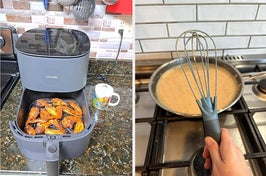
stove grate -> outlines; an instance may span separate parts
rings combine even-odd
[[[181,116],[176,115],[169,112],[156,105],[155,108],[153,117],[141,118],[137,118],[135,122],[140,123],[146,122],[151,124],[151,129],[149,141],[147,149],[145,161],[143,166],[139,166],[135,167],[135,170],[142,173],[142,175],[162,175],[162,170],[168,168],[187,168],[191,166],[192,160],[183,160],[163,162],[164,147],[165,135],[167,124],[172,122],[187,121],[201,121],[201,118],[185,118]],[[250,161],[253,170],[255,175],[266,175],[266,145],[261,133],[258,128],[254,119],[254,114],[259,113],[266,113],[266,107],[249,108],[246,101],[243,96],[230,108],[220,113],[219,116],[229,115],[234,117],[236,122],[244,144],[247,146],[247,153],[243,154],[245,158]],[[244,57],[236,57],[223,59],[230,61],[241,73],[262,72],[266,71],[266,59],[262,60],[261,59],[259,63],[253,64],[253,61],[254,60],[246,61]],[[252,84],[256,84],[259,82],[255,80],[250,81],[246,81],[245,85]],[[149,90],[142,87],[140,89],[136,89],[136,93],[148,91]],[[246,64],[247,62],[252,64]],[[241,60],[240,63],[237,61]]]
[[[173,117],[173,114],[170,113],[170,117],[168,112],[158,106],[156,106],[153,120],[149,118],[136,121],[136,123],[140,123],[146,120],[152,123],[152,129],[150,135],[150,139],[146,155],[144,166],[140,166],[136,167],[136,171],[143,171],[143,175],[156,175],[155,172],[159,175],[161,169],[169,168],[190,167],[192,160],[177,161],[167,162],[163,162],[163,157],[164,143],[165,137],[164,135],[167,127],[167,123],[173,121],[181,121],[185,120],[194,121],[200,121],[201,119],[197,118],[189,119],[177,116]],[[224,114],[233,114],[239,126],[240,132],[247,138],[243,138],[249,147],[249,153],[245,153],[245,158],[252,161],[255,165],[260,166],[256,170],[264,175],[266,174],[266,146],[261,135],[260,134],[254,121],[252,121],[252,115],[256,112],[266,112],[266,108],[253,109],[252,111],[248,109],[243,97],[241,97],[239,101],[232,107],[232,109],[221,113]]]

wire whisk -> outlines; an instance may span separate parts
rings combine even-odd
[[[182,70],[185,76],[186,80],[198,106],[202,113],[205,136],[210,136],[214,138],[218,144],[220,141],[220,126],[218,118],[217,109],[217,94],[218,78],[217,57],[216,46],[214,41],[207,33],[197,30],[189,30],[182,33],[178,38],[176,42],[176,49],[177,55],[179,55],[178,50],[179,45],[179,41],[182,40],[183,42],[184,59],[179,58],[181,65]],[[210,68],[211,64],[214,65],[214,73],[210,72]],[[214,56],[210,57],[210,48],[214,50]],[[210,81],[211,77],[215,79],[214,83]],[[214,89],[214,96],[211,95],[211,90]]]

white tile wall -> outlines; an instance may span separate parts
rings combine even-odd
[[[163,0],[135,0],[135,4],[163,4]]]
[[[229,22],[227,28],[227,35],[265,35],[266,33],[266,21],[253,21],[251,22]]]
[[[198,17],[199,21],[212,21],[237,20],[254,20],[255,18],[257,7],[257,5],[199,5],[198,10]]]
[[[169,30],[169,36],[171,37],[175,37],[179,36],[182,32],[189,30],[195,29],[204,31],[210,35],[224,35],[225,33],[226,27],[226,23],[224,22],[194,22],[186,23],[188,22],[184,22],[182,23],[170,23],[168,24]]]
[[[160,5],[156,5],[154,6],[140,6],[135,8],[135,22],[137,23],[141,23],[160,22],[165,22],[186,21],[192,21],[196,19],[196,7],[191,5],[181,5],[183,6],[174,5],[168,6],[170,5],[164,5],[158,6]]]
[[[266,3],[266,0],[231,0],[231,3],[256,3],[254,4],[261,3]]]
[[[165,24],[140,24],[135,26],[135,37],[136,39],[147,38],[167,38],[168,36],[167,32],[167,28]]]
[[[151,59],[159,53],[168,53],[168,57],[175,57],[175,43],[178,36],[183,32],[190,29],[197,29],[205,32],[212,36],[216,43],[218,55],[235,54],[266,54],[266,0],[145,0],[147,1],[135,0],[135,21],[136,25],[135,38],[135,45],[136,59],[143,59],[143,55],[145,55],[145,60],[149,55]]]
[[[141,45],[143,49],[143,52],[152,52],[169,51],[174,51],[175,49],[175,45],[176,39],[155,39],[153,40],[141,40]]]
[[[216,47],[220,49],[224,49],[237,48],[235,49],[242,48],[246,48],[248,47],[249,37],[250,36],[245,36],[241,37],[213,37],[214,40],[216,44]]]
[[[265,47],[266,49],[266,35],[264,36],[255,36],[251,37],[250,46],[251,47]]]
[[[193,4],[198,3],[196,4],[207,3],[226,3],[230,1],[228,0],[196,0],[198,1],[192,0],[165,0],[165,3],[168,4],[181,4],[188,3]]]
[[[264,54],[266,53],[266,49],[265,48],[263,49],[245,49],[229,50],[224,50],[223,56],[224,55],[245,55],[260,54]]]
[[[206,3],[227,3],[230,1],[228,0],[196,0],[198,1],[192,0],[164,0],[164,4],[195,4],[196,1],[197,4]],[[163,0],[135,0],[135,4],[139,5],[142,4],[163,4]]]
[[[260,20],[266,20],[266,5],[261,5],[258,12],[258,16],[257,19]]]
[[[141,45],[144,53],[145,52],[156,52],[171,51],[175,51],[176,49],[176,43],[177,39],[153,39],[151,40],[141,40]],[[245,48],[248,47],[249,42],[249,38],[248,36],[245,36],[241,37],[213,37],[214,42],[215,40],[216,48],[221,49],[232,49],[237,48],[237,49],[241,48]],[[214,48],[211,42],[209,40],[209,49],[214,49]],[[183,50],[184,46],[180,44],[179,46],[178,44],[178,50]],[[255,41],[258,43],[259,43],[259,41]]]

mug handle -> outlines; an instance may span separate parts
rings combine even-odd
[[[110,101],[109,105],[111,106],[115,106],[119,104],[118,103],[120,102],[120,95],[114,92],[112,95],[112,96],[116,96],[117,97],[117,101],[115,103],[111,103]]]

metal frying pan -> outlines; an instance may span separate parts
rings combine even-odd
[[[156,103],[158,105],[162,108],[172,113],[186,117],[201,117],[201,113],[195,113],[179,111],[176,110],[171,108],[167,105],[161,101],[159,99],[157,95],[157,88],[158,82],[162,79],[162,75],[166,72],[172,69],[176,68],[186,61],[185,60],[184,58],[180,58],[182,59],[176,59],[166,63],[159,67],[152,75],[150,79],[149,87],[149,91],[153,99]],[[226,103],[226,106],[220,108],[218,107],[217,111],[218,113],[223,111],[227,109],[237,102],[241,96],[243,91],[243,82],[239,72],[233,67],[230,65],[220,60],[218,60],[218,68],[221,68],[227,70],[229,74],[232,74],[229,76],[232,76],[235,82],[236,87],[235,88],[235,92],[233,92],[233,96],[230,101]],[[223,87],[227,86],[226,83],[222,83],[223,79],[218,79],[218,87],[223,86]],[[180,86],[185,86],[186,82],[187,81],[183,82],[179,82]],[[191,105],[195,103],[196,104],[195,100],[188,103]],[[188,95],[192,94],[191,91],[187,91],[186,95]],[[219,99],[224,97],[218,97],[218,105],[219,103]],[[182,100],[182,99],[178,101],[187,101],[186,99]],[[223,88],[219,90],[223,92]],[[174,91],[179,91],[178,89]],[[219,76],[219,72],[218,70],[218,74]],[[210,62],[211,64],[211,59]]]
[[[180,77],[184,76],[183,72],[175,72],[182,67],[180,65],[185,63],[186,59],[185,58],[181,58],[166,63],[159,67],[153,74],[150,79],[149,87],[149,91],[155,103],[164,109],[173,113],[179,115],[186,117],[201,117],[201,112],[193,113],[197,107],[196,102],[194,98],[190,99],[189,97],[192,93],[190,89],[185,89],[184,87],[188,86],[186,80],[182,81]],[[230,107],[238,101],[242,94],[243,90],[243,82],[239,72],[235,68],[228,64],[220,60],[217,60],[218,77],[217,96],[218,106],[217,111],[218,113],[223,111]],[[210,170],[206,170],[203,168],[204,162],[202,155],[202,150],[196,153],[193,157],[189,170],[188,175],[191,176],[197,175],[197,173],[208,176],[211,175]],[[211,136],[216,136],[213,134],[209,134],[215,132],[215,130],[209,130],[219,128],[221,127],[214,126],[206,122],[203,117],[203,124],[205,136],[207,133]],[[161,88],[157,88],[161,86],[165,89],[164,90],[161,95],[157,93]],[[172,104],[177,102],[178,106],[179,110],[173,108]],[[226,103],[224,105],[219,107],[219,100]],[[210,65],[215,62],[210,57]],[[178,93],[179,97],[174,95],[178,91],[183,93]],[[179,107],[185,104],[186,108],[179,108]],[[174,71],[175,74],[169,74],[169,71]],[[201,62],[201,58],[197,58],[197,62]],[[227,78],[227,76],[233,84],[230,84]],[[169,103],[168,101],[169,94],[174,96],[169,98]],[[168,82],[164,82],[163,79],[168,79]],[[163,101],[162,100],[162,95],[166,97]],[[186,66],[182,65],[183,69]],[[226,72],[226,75],[222,74]],[[228,91],[229,90],[234,90],[232,91]]]

